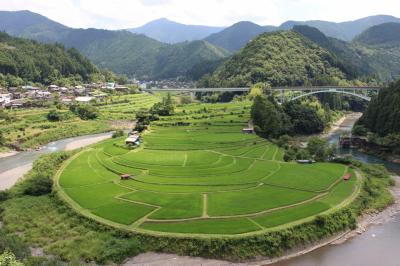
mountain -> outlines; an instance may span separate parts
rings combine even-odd
[[[75,49],[73,48],[66,50],[62,45],[56,44],[42,44],[35,41],[20,38],[12,37],[6,33],[0,31],[0,81],[3,82],[5,75],[10,75],[15,78],[20,78],[26,81],[38,82],[48,84],[62,78],[75,77],[78,75],[85,81],[89,80],[91,74],[99,72],[95,66]]]
[[[248,21],[243,21],[234,24],[231,26],[217,33],[212,34],[204,39],[213,44],[224,48],[229,51],[233,52],[238,50],[245,46],[250,40],[262,33],[274,30],[274,26],[268,26],[264,27]]]
[[[221,31],[225,27],[217,27],[197,25],[187,25],[171,21],[165,18],[163,18],[156,20],[152,21],[140,27],[136,28],[128,29],[130,31],[134,33],[143,34],[149,37],[157,40],[161,42],[172,44],[187,41],[200,40],[211,34]]]
[[[207,75],[199,81],[199,86],[214,87],[233,87],[248,86],[260,82],[267,82],[272,86],[296,86],[310,84],[316,85],[333,84],[345,79],[345,74],[340,70],[335,56],[295,31],[277,31],[279,32],[264,33],[249,42],[246,46],[215,70],[212,75]]]
[[[372,78],[379,82],[391,82],[400,78],[400,42],[397,40],[400,36],[396,33],[397,23],[388,23],[374,26],[367,30],[356,38],[353,42],[348,42],[325,36],[324,34],[317,29],[307,26],[295,26],[293,29],[322,47],[328,50],[336,56],[340,68],[347,74],[347,78],[352,79],[363,79],[366,77]]]
[[[199,64],[218,62],[228,54],[227,52],[210,44],[203,41],[196,41],[195,43],[187,42],[172,45],[160,42],[141,34],[136,34],[123,30],[117,31],[93,29],[77,29],[66,27],[40,15],[27,11],[20,12],[4,12],[0,13],[0,28],[15,36],[34,39],[41,42],[48,43],[60,43],[68,47],[74,47],[80,51],[99,67],[109,69],[119,74],[125,74],[129,76],[142,79],[173,78],[183,75],[187,72],[192,71],[193,67]],[[20,21],[18,25],[14,25],[8,21]],[[168,66],[165,62],[169,62]]]
[[[153,76],[158,79],[162,79],[174,76],[188,76],[189,72],[193,77],[193,73],[200,71],[194,67],[204,62],[209,64],[215,61],[219,62],[219,59],[223,59],[229,55],[227,51],[221,48],[215,46],[205,41],[191,41],[193,42],[188,42],[165,46],[161,48],[156,60]]]
[[[337,39],[332,37],[328,37],[316,28],[308,26],[302,25],[295,25],[292,30],[299,33],[305,37],[311,40],[320,46],[326,49],[336,56],[341,69],[347,74],[347,78],[352,79],[364,76],[367,76],[375,74],[375,70],[372,68],[364,57],[361,51],[358,49],[351,43]]]
[[[25,10],[23,11],[0,11],[0,31],[5,31],[11,35],[28,38],[44,41],[49,41],[53,38],[51,36],[55,34],[59,35],[68,30],[69,28],[59,23],[53,21],[41,15]]]
[[[392,23],[386,23],[374,26],[368,29],[356,37],[355,41],[366,45],[370,45],[377,46],[375,45],[383,46],[381,45],[388,46],[396,46],[400,45],[400,23],[396,23],[390,22]]]
[[[324,21],[317,20],[305,21],[288,21],[282,24],[279,28],[285,30],[291,29],[296,25],[305,25],[317,28],[326,35],[332,37],[343,40],[347,41],[351,41],[355,37],[365,30],[373,26],[389,22],[400,22],[400,19],[392,16],[384,15],[378,15],[376,16],[371,16],[352,21],[343,22],[339,23]]]

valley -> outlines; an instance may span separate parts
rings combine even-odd
[[[158,265],[162,264],[181,265],[324,265],[358,263],[374,266],[379,248],[374,241],[389,248],[384,252],[389,266],[396,265],[397,255],[390,246],[397,245],[398,188],[400,116],[400,19],[394,16],[370,14],[359,19],[337,20],[311,20],[300,12],[293,20],[264,20],[242,13],[249,7],[241,4],[243,10],[224,9],[220,13],[231,10],[232,18],[215,15],[217,10],[183,9],[189,3],[133,2],[133,11],[100,1],[93,11],[105,6],[109,8],[106,16],[88,12],[80,0],[71,4],[79,10],[67,19],[60,17],[60,6],[51,6],[47,12],[24,10],[0,11],[0,166],[0,265]],[[164,18],[152,20],[173,6],[175,13]],[[365,258],[351,258],[351,254],[368,249]],[[240,5],[221,2],[206,5],[218,5],[232,8]]]

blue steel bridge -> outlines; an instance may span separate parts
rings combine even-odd
[[[370,101],[372,96],[376,95],[383,86],[303,86],[299,87],[274,87],[268,90],[272,94],[279,98],[280,103],[287,101],[291,101],[296,100],[300,98],[322,93],[336,93],[344,95],[349,95],[360,98],[367,101]],[[150,92],[188,92],[192,94],[199,92],[247,92],[251,89],[247,87],[236,87],[232,88],[165,88],[161,88],[143,89],[143,91]]]

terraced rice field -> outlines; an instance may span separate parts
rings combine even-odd
[[[171,117],[166,117],[152,124],[151,131],[143,135],[144,144],[139,149],[129,150],[114,144],[122,143],[123,139],[108,140],[82,152],[70,160],[59,175],[58,184],[67,199],[77,208],[84,213],[107,223],[135,231],[189,234],[229,235],[258,232],[298,221],[326,211],[342,203],[355,192],[357,180],[354,173],[343,165],[330,163],[320,163],[305,165],[283,162],[283,151],[273,144],[252,134],[242,134],[241,130],[248,119],[249,102],[223,104],[193,104],[179,108],[177,114]],[[348,171],[352,172],[352,178],[348,181],[343,181],[341,177]],[[130,180],[119,180],[123,172],[132,175]]]

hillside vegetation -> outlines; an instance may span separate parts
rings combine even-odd
[[[119,74],[125,74],[129,76],[144,79],[175,78],[180,76],[189,77],[197,76],[186,73],[191,71],[194,66],[205,63],[210,64],[225,57],[229,53],[204,41],[186,42],[174,45],[163,43],[140,34],[135,34],[128,31],[116,31],[93,29],[78,29],[70,28],[55,22],[45,17],[28,11],[14,12],[6,12],[4,11],[0,13],[0,29],[16,36],[28,38],[47,43],[60,43],[68,47],[73,47],[77,49],[90,59],[92,62],[101,68],[109,69]],[[19,23],[11,23],[8,21],[14,21]]]
[[[389,134],[400,134],[400,120],[398,119],[400,116],[400,80],[399,82],[394,83],[389,87],[381,90],[378,96],[371,101],[363,115],[360,119],[357,124],[362,125],[370,131],[376,133],[381,136],[385,136]]]
[[[205,76],[200,82],[200,86],[220,87],[225,86],[229,87],[242,86],[248,86],[260,82],[267,82],[272,86],[280,86],[284,85],[297,86],[309,84],[317,85],[332,84],[336,84],[345,79],[345,74],[340,70],[335,57],[331,53],[326,50],[321,48],[311,41],[294,31],[266,33],[260,35],[252,41],[244,48],[233,56],[223,64],[211,75]]]
[[[72,48],[67,50],[62,45],[56,44],[41,44],[35,41],[12,37],[2,31],[0,34],[0,66],[1,80],[10,79],[10,77],[20,78],[26,81],[40,82],[47,84],[62,77],[68,77],[72,76],[82,80],[88,80],[91,74],[98,72],[95,66],[86,58],[79,53],[76,49]],[[10,85],[4,83],[1,85]]]
[[[385,45],[389,46],[394,45],[400,45],[400,23],[384,23],[370,28],[365,31],[356,38],[355,41],[361,43],[368,45]]]

